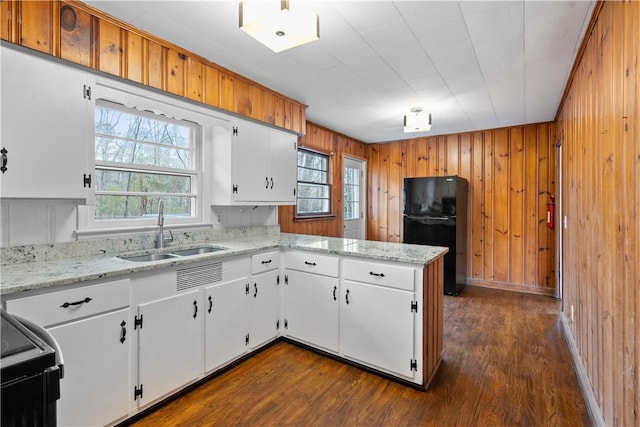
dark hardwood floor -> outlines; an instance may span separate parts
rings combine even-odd
[[[134,424],[139,426],[324,426],[586,426],[590,423],[560,324],[557,301],[551,298],[468,286],[460,297],[445,297],[445,335],[443,361],[438,374],[427,391],[420,391],[284,342],[279,342],[201,386],[172,401]]]

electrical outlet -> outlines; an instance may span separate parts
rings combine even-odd
[[[574,322],[575,319],[574,314],[574,305],[572,304],[570,308],[570,316],[571,322]]]

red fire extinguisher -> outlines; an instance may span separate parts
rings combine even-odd
[[[550,195],[548,199],[547,208],[547,219],[546,223],[548,228],[553,229],[554,225],[554,213],[555,197],[551,195]]]

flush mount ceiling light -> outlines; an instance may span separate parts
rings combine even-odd
[[[292,8],[289,0],[268,1],[252,0],[244,0],[239,5],[239,28],[257,40],[277,53],[319,39],[319,19],[317,15],[300,8]]]
[[[404,116],[404,133],[415,132],[425,132],[431,130],[431,114],[423,113],[422,108],[418,107],[411,108],[411,113]]]

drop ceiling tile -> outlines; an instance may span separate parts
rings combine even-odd
[[[441,78],[428,56],[418,42],[415,41],[399,48],[391,49],[382,52],[378,52],[382,58],[395,72],[403,80],[414,90],[418,90],[434,86],[442,82]]]
[[[363,1],[355,0],[353,1],[339,1],[335,2],[335,10],[357,31],[362,33],[386,26],[393,22],[398,21],[402,19],[394,3],[385,1]]]
[[[384,26],[360,34],[373,49],[379,52],[386,52],[392,50],[404,49],[404,46],[415,42],[416,40],[413,34],[403,21],[396,21]]]
[[[448,46],[429,50],[428,53],[434,65],[446,83],[454,92],[465,91],[484,84],[472,44],[468,39]]]
[[[428,109],[430,105],[442,102],[444,100],[450,99],[454,97],[454,95],[451,90],[443,81],[442,84],[431,87],[427,89],[420,90],[416,92],[416,96],[420,98],[423,102],[423,106]]]
[[[450,18],[440,19],[435,17],[431,18],[425,23],[420,19],[415,17],[409,21],[410,27],[424,48],[428,50],[452,45],[469,39],[469,35],[465,24],[461,14]]]
[[[460,5],[466,26],[471,37],[476,41],[499,41],[503,38],[512,38],[518,36],[522,36],[524,30],[523,9],[523,2],[505,1],[506,2],[495,2],[501,4],[497,7],[489,7],[478,9],[476,2],[461,2]],[[479,2],[485,5],[486,2]]]
[[[146,1],[129,1],[105,0],[86,0],[85,3],[95,8],[117,17],[123,21],[131,23],[140,15],[148,11],[149,5]]]
[[[397,74],[393,71],[385,61],[372,49],[368,46],[346,52],[336,57],[339,61],[354,73],[358,75],[362,80],[375,83],[384,86],[396,86],[395,82],[398,78]]]

